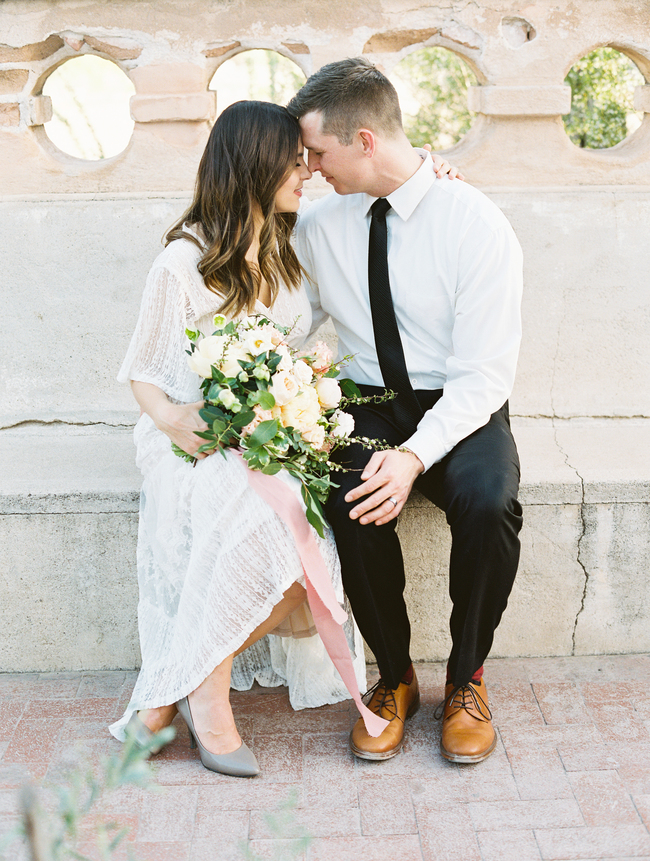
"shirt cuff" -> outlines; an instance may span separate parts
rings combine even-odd
[[[441,460],[447,453],[441,440],[434,440],[432,444],[430,431],[416,431],[416,433],[402,444],[402,447],[406,448],[413,452],[420,460],[424,466],[424,472],[428,471],[433,464]]]

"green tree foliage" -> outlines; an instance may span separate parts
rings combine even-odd
[[[624,55],[612,48],[599,48],[581,59],[571,68],[565,80],[572,90],[572,111],[563,118],[566,130],[573,143],[580,147],[599,149],[611,147],[623,140],[629,134],[631,121],[634,117],[633,106],[633,95],[635,87],[644,83],[643,77],[634,63]]]
[[[216,70],[209,87],[217,91],[217,105],[219,113],[228,105],[240,99],[249,99],[269,101],[279,104],[285,104],[305,82],[304,74],[294,62],[272,50],[256,49],[242,52],[227,60]]]
[[[400,92],[404,116],[404,126],[407,135],[414,145],[421,146],[425,143],[431,143],[434,150],[444,149],[453,145],[469,130],[473,115],[467,108],[467,88],[477,84],[476,77],[464,61],[451,51],[443,48],[435,47],[421,49],[409,55],[397,64],[391,76]]]

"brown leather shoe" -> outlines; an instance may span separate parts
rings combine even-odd
[[[367,693],[364,698],[368,697],[367,704],[369,709],[390,722],[381,735],[375,738],[369,735],[361,718],[356,723],[350,735],[350,746],[353,753],[360,758],[370,760],[385,760],[397,755],[403,746],[404,721],[416,713],[420,704],[419,686],[414,671],[411,683],[401,682],[396,690],[391,689],[380,679]]]
[[[438,708],[436,716],[440,717],[440,712],[444,712],[442,735],[440,745],[442,755],[449,761],[459,763],[477,763],[487,758],[496,746],[496,736],[492,723],[492,715],[488,706],[488,698],[484,681],[476,682],[471,681],[468,685],[458,687],[448,682],[445,688],[445,700]]]

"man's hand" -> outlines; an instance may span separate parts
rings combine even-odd
[[[359,518],[359,522],[364,525],[374,522],[378,526],[389,522],[399,514],[410,493],[414,482],[418,475],[424,471],[424,466],[418,457],[410,451],[387,450],[373,453],[361,476],[364,483],[346,494],[345,501],[352,502],[364,496],[368,497],[352,509],[349,516],[353,519]]]

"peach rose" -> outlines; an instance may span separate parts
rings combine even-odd
[[[284,371],[276,373],[272,376],[272,383],[269,390],[274,397],[277,405],[283,406],[289,403],[298,395],[300,387],[298,382],[291,372]]]
[[[318,424],[316,424],[309,428],[300,432],[304,440],[312,444],[317,449],[321,449],[325,441],[325,428]]]
[[[249,436],[262,421],[270,420],[274,417],[271,410],[264,410],[257,404],[252,407],[256,417],[246,426],[243,428],[242,433],[245,436]]]
[[[321,406],[325,409],[332,409],[338,406],[342,396],[342,392],[338,383],[334,378],[322,377],[316,381],[315,386],[316,390]]]
[[[281,420],[284,427],[292,426],[301,432],[311,428],[315,425],[320,417],[320,410],[318,397],[316,391],[312,388],[307,388],[299,391],[297,395],[290,401],[281,407],[282,418]]]
[[[312,363],[312,368],[315,373],[320,374],[326,372],[331,366],[334,357],[331,349],[323,342],[318,341],[311,352],[315,356],[315,360]]]
[[[306,386],[313,379],[313,374],[312,370],[308,364],[301,360],[297,360],[293,366],[293,374],[299,383],[301,388]]]

